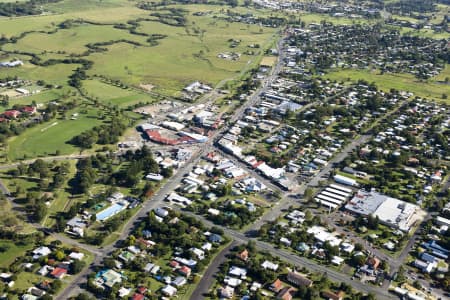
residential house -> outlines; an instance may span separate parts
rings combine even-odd
[[[41,267],[37,272],[38,274],[42,276],[46,276],[50,271],[50,269],[53,270],[53,267],[47,266],[49,265],[45,265]]]
[[[287,278],[288,282],[300,287],[305,286],[303,287],[308,287],[312,286],[312,281],[300,274],[295,272],[290,272],[287,274]]]
[[[220,288],[219,293],[221,298],[224,298],[229,299],[233,297],[234,293],[234,288],[230,287],[231,286],[228,286]]]
[[[173,260],[169,262],[169,266],[173,268],[179,268],[180,265],[177,261]]]
[[[244,249],[244,250],[237,254],[236,255],[237,257],[243,261],[247,261],[248,259],[248,257],[249,253],[247,249]]]
[[[37,111],[36,107],[34,106],[26,106],[21,109],[23,113],[25,113],[31,115],[36,113]]]
[[[26,291],[32,295],[39,297],[39,298],[44,296],[46,293],[45,291],[40,289],[36,287],[31,287]]]
[[[50,274],[53,278],[58,279],[62,279],[67,273],[67,269],[65,269],[60,267],[56,267]]]
[[[110,288],[115,285],[114,284],[123,282],[122,281],[122,275],[119,273],[111,269],[107,269],[109,270],[99,272],[97,275],[96,283],[100,286],[104,285],[105,286],[109,288]]]
[[[80,261],[84,258],[84,254],[79,252],[73,252],[69,254],[69,256],[71,259],[75,259]]]
[[[343,291],[340,291],[336,293],[329,291],[323,291],[321,294],[324,299],[333,300],[342,300],[344,298],[345,294]]]
[[[293,297],[296,291],[296,289],[292,287],[285,287],[277,294],[276,299],[287,300],[291,300]]]
[[[119,257],[123,262],[127,262],[132,261],[136,258],[135,257],[131,252],[127,251],[123,251],[119,256]]]
[[[171,283],[172,284],[176,286],[176,287],[180,287],[185,285],[187,283],[187,279],[185,277],[179,276],[175,278]]]
[[[135,293],[132,297],[131,299],[134,300],[142,300],[146,297],[145,296],[139,293]]]
[[[213,243],[221,243],[222,241],[222,237],[220,235],[216,234],[211,234],[208,238],[209,241]]]
[[[33,260],[36,260],[42,257],[47,256],[51,253],[51,251],[48,247],[44,246],[42,246],[34,250],[33,251]]]
[[[191,274],[191,268],[188,267],[188,266],[184,266],[180,268],[179,267],[178,271],[180,274],[186,277],[189,277]]]
[[[247,270],[243,268],[235,267],[237,266],[232,266],[229,271],[228,274],[232,276],[239,277],[243,279],[245,279],[246,278]]]
[[[170,285],[167,285],[163,288],[162,288],[161,292],[165,295],[171,297],[172,297],[177,293],[177,289],[174,287]]]
[[[261,264],[261,266],[262,268],[267,269],[274,271],[276,271],[278,269],[279,265],[266,260]]]
[[[274,291],[272,292],[277,293],[283,288],[283,284],[281,280],[277,278],[269,287],[269,290]]]
[[[118,290],[118,294],[120,298],[124,298],[128,296],[131,292],[131,288],[128,288],[122,287]]]
[[[366,264],[372,269],[375,270],[377,270],[380,264],[380,260],[378,258],[374,257],[369,257],[367,260]]]
[[[8,110],[3,113],[3,116],[9,119],[15,119],[21,115],[20,111],[16,110]]]

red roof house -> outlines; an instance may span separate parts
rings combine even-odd
[[[180,274],[186,277],[189,277],[191,273],[191,268],[187,267],[188,266],[185,266],[181,267],[178,271]]]
[[[38,111],[37,110],[35,106],[26,106],[22,108],[22,112],[29,114],[34,114]]]
[[[67,274],[67,270],[63,268],[58,267],[56,268],[51,272],[51,276],[55,278],[56,279],[61,279]]]
[[[169,265],[170,267],[175,268],[179,267],[179,263],[177,261],[173,260],[169,263]]]
[[[249,254],[247,249],[244,249],[243,251],[237,254],[237,257],[242,260],[245,261],[249,260],[248,259],[248,256]]]
[[[137,293],[135,293],[132,298],[132,300],[143,300],[145,298],[144,295]]]
[[[14,119],[16,118],[21,114],[20,111],[16,110],[9,110],[7,111],[6,111],[2,114],[7,118],[11,118],[9,119],[14,118]]]
[[[269,289],[274,292],[277,293],[283,288],[283,284],[281,280],[280,279],[276,279],[270,286]]]

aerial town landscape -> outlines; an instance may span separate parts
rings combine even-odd
[[[0,299],[46,300],[133,299],[243,299],[333,299],[396,299],[429,300],[450,299],[450,26],[450,0],[0,0]]]

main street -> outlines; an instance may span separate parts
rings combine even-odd
[[[147,216],[149,212],[158,207],[162,206],[166,195],[175,190],[182,180],[186,171],[191,170],[199,161],[202,156],[214,149],[213,143],[228,129],[224,128],[215,132],[202,147],[201,150],[196,152],[175,175],[171,177],[161,189],[150,199],[144,203],[139,211],[132,217],[128,221],[124,226],[120,235],[116,241],[122,241],[131,234],[135,226],[135,222]],[[71,282],[55,299],[65,300],[81,292],[81,287],[86,280],[88,275],[92,270],[92,266],[100,265],[104,258],[110,255],[118,246],[117,244],[113,244],[98,250],[101,252],[97,255],[89,268],[85,268],[82,272],[74,276]],[[259,99],[257,95],[265,90],[268,86],[268,82],[272,82],[280,71],[282,66],[281,55],[279,61],[265,81],[262,85],[262,89],[254,93],[249,100],[236,110],[230,120],[234,122],[243,116],[246,109],[252,105]],[[281,49],[282,40],[281,39],[278,45]]]

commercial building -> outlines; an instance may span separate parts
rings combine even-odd
[[[378,217],[381,223],[401,230],[405,232],[408,232],[416,221],[421,218],[421,210],[419,206],[396,199],[373,191],[369,192],[359,190],[357,194],[349,201],[345,208],[351,212],[365,216],[372,215]]]

